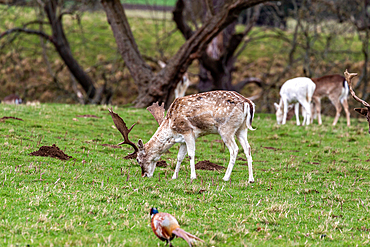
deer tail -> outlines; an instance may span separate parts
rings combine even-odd
[[[178,228],[174,230],[173,229],[172,234],[173,234],[178,237],[182,238],[188,243],[189,247],[192,247],[192,243],[197,240],[198,241],[204,242],[203,240],[197,237],[196,236],[189,233],[180,228]]]
[[[345,81],[344,79],[343,84],[342,92],[339,98],[341,103],[343,103],[343,100],[347,98],[349,94],[349,88],[348,84],[346,80]]]
[[[254,117],[255,109],[255,104],[251,101],[247,102],[245,102],[244,112],[246,116],[246,124],[247,128],[251,130],[255,130],[252,126],[252,122]]]

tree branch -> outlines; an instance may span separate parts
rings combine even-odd
[[[0,34],[0,39],[12,33],[19,33],[23,32],[24,33],[37,35],[41,37],[54,43],[53,37],[43,32],[35,30],[28,29],[22,28],[12,28],[14,29],[10,29]]]
[[[176,24],[177,28],[183,35],[186,40],[187,40],[193,35],[193,31],[192,30],[186,22],[183,17],[183,12],[185,7],[184,2],[183,0],[178,0],[176,3],[175,9],[173,11],[173,20]]]
[[[208,13],[212,16],[216,15],[215,14],[214,6],[213,5],[213,1],[211,0],[205,0],[206,5],[207,9],[207,13]]]

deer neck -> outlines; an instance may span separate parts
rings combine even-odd
[[[146,153],[153,157],[153,159],[160,158],[161,155],[169,149],[175,144],[175,140],[173,132],[169,126],[168,121],[164,121],[151,138],[144,146]]]

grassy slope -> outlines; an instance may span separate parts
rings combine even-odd
[[[173,167],[157,168],[152,179],[140,179],[140,168],[133,162],[121,158],[130,152],[129,148],[113,149],[100,144],[116,144],[122,139],[118,131],[112,127],[113,123],[105,106],[91,106],[44,104],[39,106],[12,106],[0,105],[0,116],[12,116],[21,118],[25,121],[7,120],[0,124],[0,167],[0,195],[0,232],[1,246],[29,244],[33,246],[58,245],[92,245],[153,246],[160,242],[151,231],[149,224],[149,207],[156,206],[159,210],[175,215],[184,229],[204,239],[207,246],[276,245],[318,244],[323,245],[355,245],[369,242],[369,167],[367,123],[364,119],[353,119],[351,127],[347,128],[343,117],[337,127],[331,127],[332,118],[323,118],[324,126],[311,125],[307,127],[294,126],[294,120],[283,126],[276,126],[274,115],[256,114],[253,126],[257,128],[249,134],[254,162],[254,175],[257,183],[247,184],[248,172],[244,161],[238,160],[229,182],[222,182],[223,172],[197,171],[198,178],[191,183],[188,159],[184,160],[178,180],[171,181]],[[143,139],[145,143],[155,131],[157,124],[147,110],[113,107],[114,111],[121,115],[129,125],[139,121],[131,133],[131,140]],[[196,161],[207,160],[226,166],[229,156],[223,145],[217,142],[219,136],[214,135],[199,139],[197,143]],[[69,161],[27,155],[43,145],[55,144],[74,158]],[[170,164],[175,163],[178,145],[174,145],[162,158]],[[184,240],[174,239],[175,246],[187,246]],[[80,118],[76,115],[93,114],[101,118]],[[239,156],[246,158],[240,149]]]

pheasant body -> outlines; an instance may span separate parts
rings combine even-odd
[[[175,236],[182,238],[188,243],[190,247],[192,246],[192,242],[195,240],[204,241],[199,238],[187,232],[180,228],[179,224],[175,217],[168,213],[159,213],[155,207],[150,210],[151,218],[151,227],[154,233],[160,240],[165,241],[172,246],[171,242]]]

